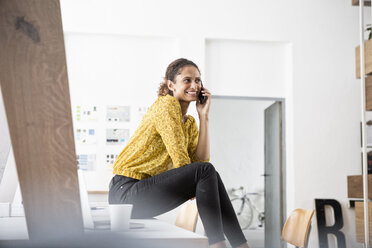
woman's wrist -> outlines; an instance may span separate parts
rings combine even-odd
[[[209,119],[208,114],[199,114],[199,120],[203,120],[208,121]]]

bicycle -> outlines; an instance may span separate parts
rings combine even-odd
[[[249,197],[249,195],[262,195],[258,193],[245,193],[244,189],[241,185],[238,189],[232,188],[228,191],[229,196],[237,217],[242,230],[248,229],[251,225],[253,221],[254,213],[254,211],[257,212],[257,216],[260,223],[259,223],[258,227],[263,227],[264,221],[265,215],[264,217],[264,212],[259,210],[251,201]],[[237,193],[235,193],[240,191],[242,193],[238,194]]]

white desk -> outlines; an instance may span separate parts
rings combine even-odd
[[[115,233],[116,236],[126,238],[130,238],[133,244],[136,240],[144,246],[140,247],[150,247],[149,244],[153,247],[169,247],[186,248],[190,247],[195,248],[208,248],[208,241],[206,237],[200,235],[183,229],[168,223],[155,219],[135,219],[130,222],[143,223],[146,227],[138,229],[133,229],[123,232]],[[28,235],[25,218],[23,217],[13,217],[9,218],[0,218],[0,240],[28,240]],[[101,230],[99,231],[87,231],[87,234],[99,233],[100,235],[111,234],[110,230]]]

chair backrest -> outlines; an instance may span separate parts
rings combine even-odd
[[[307,242],[312,217],[314,213],[314,210],[296,209],[291,214],[288,218],[283,228],[282,234],[282,238],[289,243],[298,247],[305,247]]]
[[[186,203],[181,209],[176,219],[175,225],[184,229],[194,232],[196,227],[198,216],[198,212],[197,208],[196,203]]]

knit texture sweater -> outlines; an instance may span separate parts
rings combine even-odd
[[[159,96],[143,117],[141,123],[124,148],[116,160],[113,166],[113,173],[141,180],[161,173],[173,168],[177,168],[195,162],[204,162],[198,159],[195,153],[198,142],[198,137],[199,133],[197,124],[194,118],[190,114],[187,119],[183,124],[180,102],[170,94],[165,96]]]

